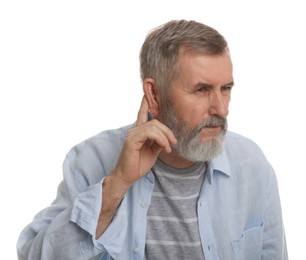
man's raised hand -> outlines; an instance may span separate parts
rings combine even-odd
[[[171,150],[171,144],[175,144],[176,140],[171,130],[159,121],[155,119],[148,121],[149,106],[146,97],[144,96],[141,103],[135,127],[129,130],[116,167],[113,173],[113,175],[120,178],[127,186],[131,185],[140,178],[146,174],[156,161],[159,154],[162,150],[170,154]]]

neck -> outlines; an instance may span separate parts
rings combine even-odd
[[[162,151],[159,155],[158,158],[160,160],[164,163],[174,168],[181,169],[188,168],[192,166],[195,162],[190,161],[178,155],[178,153],[174,150],[173,149],[171,153],[166,153]]]

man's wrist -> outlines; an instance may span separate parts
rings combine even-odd
[[[111,190],[113,194],[114,198],[120,198],[122,199],[129,189],[131,185],[131,184],[123,180],[123,179],[120,175],[120,174],[114,171],[111,175],[106,177],[107,184],[111,187]]]

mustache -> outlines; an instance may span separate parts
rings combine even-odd
[[[196,129],[198,131],[206,127],[213,127],[222,126],[223,129],[225,129],[227,125],[227,119],[222,117],[216,116],[215,116],[208,118],[209,119],[203,121]]]

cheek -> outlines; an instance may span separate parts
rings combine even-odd
[[[189,123],[191,127],[196,127],[209,117],[208,113],[208,109],[206,105],[200,104],[198,104],[194,102],[186,104],[185,104],[181,106],[177,109],[177,114],[179,118],[185,122]]]

